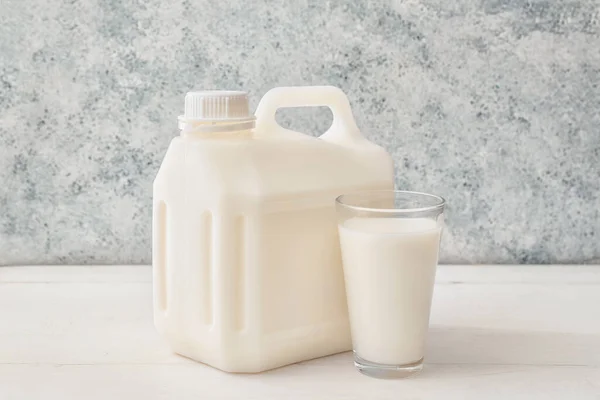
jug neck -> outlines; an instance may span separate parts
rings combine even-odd
[[[230,121],[212,121],[190,122],[180,123],[180,135],[183,137],[210,138],[241,138],[252,137],[255,124],[255,119],[247,119],[249,120]]]

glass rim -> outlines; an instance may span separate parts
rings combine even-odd
[[[387,190],[369,190],[352,192],[340,195],[335,200],[336,204],[353,210],[380,213],[393,213],[397,214],[402,213],[406,214],[435,211],[444,209],[446,201],[443,197],[428,193],[415,191],[393,190]],[[390,193],[395,195],[400,194],[405,194],[424,197],[431,199],[435,199],[437,203],[429,206],[408,208],[387,208],[367,207],[354,205],[344,202],[343,198],[347,196],[376,194],[378,193]]]

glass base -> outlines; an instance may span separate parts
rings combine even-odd
[[[368,361],[363,359],[354,352],[354,362],[357,369],[363,374],[370,377],[381,379],[398,379],[411,377],[419,373],[423,368],[423,358],[413,363],[402,365],[398,365],[380,364]]]

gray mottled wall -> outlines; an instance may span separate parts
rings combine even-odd
[[[286,85],[331,84],[343,88],[350,97],[359,126],[370,139],[386,147],[396,159],[398,187],[444,194],[449,203],[442,261],[456,263],[520,263],[591,262],[600,258],[600,5],[599,1],[442,0],[390,2],[364,1],[259,1],[1,0],[0,9],[0,264],[59,263],[149,263],[151,251],[151,184],[169,142],[176,132],[176,116],[182,112],[184,93],[191,89],[243,89],[251,92],[253,106],[269,88]],[[288,112],[281,117],[284,123],[313,134],[324,131],[331,117],[328,111]]]

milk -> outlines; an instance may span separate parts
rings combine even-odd
[[[339,225],[340,238],[353,344],[355,352],[359,357],[372,363],[395,365],[403,365],[419,361],[423,356],[440,241],[441,229],[434,220],[422,218],[357,218],[349,219]]]
[[[338,89],[330,87],[277,88],[268,92],[260,103],[255,117],[249,113],[247,95],[239,92],[208,92],[190,93],[186,96],[185,113],[179,119],[181,134],[173,139],[154,182],[153,221],[154,320],[157,329],[175,352],[228,372],[258,372],[288,364],[352,349],[337,229],[335,198],[342,193],[367,190],[394,188],[392,160],[385,150],[365,139],[356,128],[346,96]],[[284,129],[275,122],[275,113],[279,107],[330,106],[334,117],[331,128],[319,138]]]

